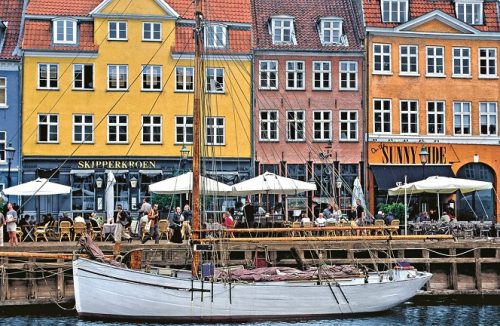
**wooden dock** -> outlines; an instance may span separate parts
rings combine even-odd
[[[435,274],[424,290],[423,295],[452,295],[459,294],[482,295],[500,295],[500,238],[465,239],[459,240],[437,238],[429,239],[406,237],[362,237],[350,236],[348,240],[336,237],[335,241],[325,238],[320,241],[298,240],[289,241],[279,238],[252,239],[247,241],[236,238],[205,240],[211,245],[210,250],[203,252],[202,259],[206,261],[215,260],[223,265],[253,265],[256,254],[270,265],[296,266],[298,261],[308,265],[324,262],[331,264],[362,264],[374,270],[384,270],[389,265],[397,260],[405,260],[420,270],[428,271]],[[76,242],[50,242],[48,243],[23,243],[17,248],[5,246],[0,248],[0,306],[64,303],[73,302],[73,286],[71,262],[78,247]],[[188,267],[190,263],[192,254],[191,247],[186,244],[174,244],[162,240],[158,246],[151,241],[144,245],[135,239],[131,244],[124,242],[119,249],[111,242],[98,242],[99,247],[108,255],[119,254],[126,259],[139,259],[139,263],[148,270],[159,268]]]

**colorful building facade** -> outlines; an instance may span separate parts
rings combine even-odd
[[[496,156],[500,139],[498,135],[498,112],[500,100],[498,66],[500,31],[498,5],[497,1],[451,1],[363,0],[363,9],[366,28],[367,74],[367,123],[368,189],[372,212],[379,204],[387,201],[387,191],[398,183],[411,182],[433,175],[453,176],[493,182],[494,190],[478,192],[474,195],[441,196],[438,211],[436,195],[412,197],[410,203],[413,215],[423,210],[441,212],[446,209],[453,209],[460,220],[489,220],[498,221],[498,199],[496,195],[499,188],[498,174],[500,166]],[[426,164],[419,159],[423,148],[429,153]]]

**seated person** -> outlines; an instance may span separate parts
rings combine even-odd
[[[389,212],[385,218],[385,223],[388,225],[390,225],[395,218],[394,214],[391,212]]]
[[[319,213],[318,218],[315,219],[315,225],[318,226],[325,226],[326,222],[326,220],[323,213]]]
[[[85,225],[85,222],[84,218],[80,215],[76,217],[75,216],[74,222],[77,223],[84,223]]]
[[[234,226],[234,220],[232,216],[230,211],[229,210],[225,212],[223,217],[223,221],[222,225],[226,228],[233,228]]]
[[[99,224],[96,218],[96,212],[95,214],[94,212],[90,214],[89,220],[92,228],[99,228]]]
[[[73,225],[73,220],[69,217],[67,213],[63,213],[63,215],[60,220],[60,222],[66,221],[70,222],[71,225]]]
[[[304,212],[303,214],[302,212],[300,221],[302,226],[304,226],[305,223],[310,223],[311,221],[309,217],[308,218]]]
[[[259,206],[258,211],[258,215],[264,215],[266,214],[266,210],[261,206]]]
[[[443,213],[439,221],[443,223],[449,223],[450,221],[450,217],[446,211],[444,212]]]

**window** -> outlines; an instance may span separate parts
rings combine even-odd
[[[357,141],[358,137],[358,124],[357,111],[345,110],[341,110],[339,113],[340,118],[339,119],[340,128],[339,131],[339,137],[340,141]]]
[[[418,74],[418,46],[412,45],[401,45],[400,48],[400,74],[410,75],[414,75]]]
[[[43,89],[58,89],[58,68],[59,68],[58,64],[39,64],[38,67],[39,74],[38,79],[38,88]]]
[[[382,18],[383,22],[395,22],[400,23],[408,21],[408,0],[381,0],[382,12]]]
[[[225,48],[227,43],[227,30],[226,26],[222,25],[212,24],[205,25],[205,48]]]
[[[142,117],[142,143],[147,144],[161,144],[162,140],[162,117],[158,115],[147,115]]]
[[[127,22],[123,21],[112,21],[108,22],[108,40],[127,40]]]
[[[207,68],[206,71],[206,91],[209,93],[224,93],[224,68]]]
[[[391,104],[392,106],[391,100],[385,99],[386,100],[378,99],[373,101],[374,105],[373,107],[374,115],[374,133],[391,133]]]
[[[287,111],[286,127],[287,141],[305,141],[305,111]]]
[[[332,141],[332,116],[331,111],[313,111],[313,140],[318,141]]]
[[[161,41],[162,35],[162,24],[158,22],[144,22],[143,25],[143,33],[142,40],[145,41]]]
[[[5,77],[0,77],[0,107],[7,107],[7,78]]]
[[[331,63],[328,61],[313,61],[313,89],[318,90],[331,90]]]
[[[108,143],[128,143],[128,115],[108,115]]]
[[[189,144],[193,143],[193,117],[191,116],[176,116],[175,124],[176,132],[176,138],[175,143],[178,144]]]
[[[291,90],[298,89],[305,89],[304,76],[305,70],[303,61],[287,61],[287,67],[286,71],[287,77],[287,89]]]
[[[454,135],[471,135],[471,102],[453,102],[454,126]]]
[[[453,48],[453,77],[470,77],[471,73],[470,62],[470,48]]]
[[[400,134],[418,134],[418,101],[412,100],[400,100],[400,109],[401,119]]]
[[[337,44],[341,43],[342,29],[342,20],[338,19],[321,19],[320,24],[320,35],[321,43],[324,45]]]
[[[278,61],[261,60],[263,61],[259,61],[259,89],[266,89],[273,90],[278,89]]]
[[[93,90],[93,74],[94,68],[92,64],[73,64],[73,70],[74,74],[73,87],[74,89],[85,90]]]
[[[223,117],[206,117],[206,145],[224,145],[225,141],[224,131],[225,127],[225,122]]]
[[[264,110],[260,112],[260,134],[259,141],[279,141],[278,116],[278,111],[274,110]]]
[[[128,86],[128,65],[108,65],[108,90],[127,90]]]
[[[273,44],[294,44],[295,42],[294,24],[292,18],[273,18],[271,21],[271,33],[273,41]]]
[[[497,135],[497,102],[482,102],[478,105],[480,105],[480,135]]]
[[[192,67],[176,67],[176,86],[175,90],[177,91],[192,92],[194,89],[194,68]]]
[[[427,55],[427,76],[444,76],[444,47],[426,47]]]
[[[95,182],[92,173],[85,173],[81,172],[79,173],[75,173],[70,175],[72,183],[71,200],[72,210],[74,214],[83,215],[83,212],[91,212],[95,211]]]
[[[58,115],[54,114],[38,114],[38,142],[43,143],[58,143]]]
[[[358,86],[358,63],[349,61],[339,61],[339,71],[340,85],[339,90],[357,90]]]
[[[431,101],[427,103],[427,133],[431,135],[445,135],[445,103],[442,101]]]
[[[466,1],[457,1],[455,2],[457,18],[462,21],[468,24],[473,25],[479,25],[483,24],[483,5],[482,1],[472,0]]]
[[[160,91],[162,88],[162,66],[152,66],[148,65],[143,67],[142,76],[142,91]]]
[[[66,19],[62,20],[53,20],[53,42],[57,44],[76,44],[76,33],[77,35],[76,26],[76,20],[71,20]]]
[[[7,132],[5,131],[0,131],[0,162],[4,163],[5,161],[6,163],[6,156],[7,138]]]
[[[491,77],[495,78],[499,76],[497,76],[497,48],[479,48],[479,77]]]
[[[391,73],[391,44],[374,44],[373,59],[374,59],[373,68],[373,73],[377,74]]]
[[[94,136],[93,132],[94,126],[94,119],[93,115],[74,114],[73,117],[73,143],[94,143]]]

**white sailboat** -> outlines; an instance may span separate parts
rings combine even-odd
[[[431,277],[431,273],[419,272],[414,269],[394,269],[386,272],[352,276],[340,278],[325,278],[279,281],[242,281],[214,278],[207,281],[198,276],[199,252],[193,251],[192,272],[177,273],[173,277],[133,270],[78,257],[73,263],[74,291],[77,311],[80,317],[107,318],[130,320],[189,321],[193,322],[323,318],[336,315],[375,312],[389,309],[413,297]],[[200,224],[200,146],[196,140],[200,139],[200,91],[202,87],[202,74],[196,74],[193,120],[193,187],[192,191],[193,203],[193,244],[199,240],[199,233],[195,230]],[[195,0],[196,28],[195,71],[200,71],[201,57],[201,21],[202,17],[200,0]]]

